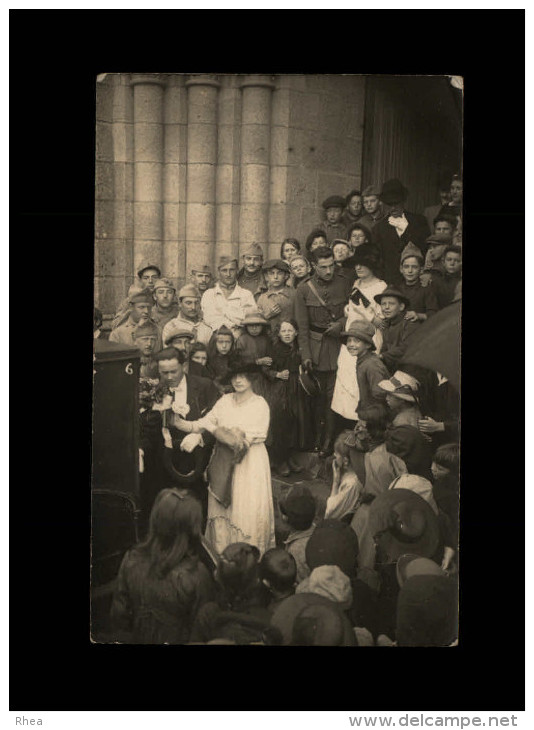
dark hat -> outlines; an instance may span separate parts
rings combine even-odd
[[[374,299],[377,303],[381,304],[382,298],[389,296],[395,297],[399,299],[399,301],[403,302],[407,308],[410,306],[410,300],[399,291],[397,289],[388,286],[383,292],[375,296]]]
[[[434,556],[440,544],[440,531],[437,517],[432,509],[424,499],[412,491],[405,489],[394,489],[378,495],[371,504],[368,523],[370,534],[374,537],[386,563],[395,563],[399,557],[407,552],[421,556],[430,558]]]
[[[315,499],[308,488],[302,485],[296,485],[291,488],[286,496],[279,503],[280,510],[288,519],[290,523],[297,521],[300,522],[311,522],[315,516],[316,508],[316,503]]]
[[[340,645],[347,646],[357,646],[357,642],[356,637],[349,620],[342,610],[336,603],[318,594],[312,593],[298,593],[283,600],[275,610],[271,619],[271,625],[277,628],[280,632],[282,636],[282,644],[286,646],[291,645],[293,636],[293,628],[296,620],[303,610],[312,606],[323,606],[335,612],[340,618],[343,628],[343,638]]]
[[[355,266],[358,264],[365,266],[373,270],[378,266],[379,260],[379,252],[374,246],[368,243],[364,243],[355,248],[352,260]]]
[[[262,267],[264,271],[276,268],[277,269],[286,273],[290,273],[290,269],[288,263],[281,259],[270,259],[264,263]]]
[[[156,323],[152,320],[146,320],[140,324],[135,328],[134,333],[135,338],[139,337],[148,336],[155,336],[157,337],[159,333],[159,329]]]
[[[152,293],[145,290],[135,292],[128,297],[128,302],[131,304],[140,302],[145,303],[152,305],[155,303],[152,297]]]
[[[444,234],[440,233],[435,233],[426,238],[426,243],[430,245],[446,245],[451,243],[451,239]]]
[[[301,367],[299,370],[299,382],[306,395],[313,397],[317,396],[321,392],[321,388],[320,383],[316,376],[312,373],[309,373]]]
[[[158,273],[158,278],[161,278],[161,271],[159,267],[153,264],[147,263],[143,263],[140,269],[138,270],[137,275],[140,279],[141,278],[144,271],[148,269],[153,269],[157,271]]]
[[[362,192],[362,197],[367,196],[375,196],[379,197],[381,194],[381,190],[380,186],[376,185],[368,185]]]
[[[229,368],[225,375],[221,378],[220,382],[223,384],[229,384],[233,377],[239,374],[247,374],[256,373],[261,371],[261,367],[255,363],[246,361],[238,354],[236,354],[230,358],[228,364]],[[221,334],[220,330],[217,334]]]
[[[346,204],[343,197],[336,195],[334,195],[329,197],[322,203],[322,207],[326,210],[332,207],[339,207],[344,209]]]
[[[398,646],[450,646],[458,637],[458,586],[457,581],[447,576],[433,575],[417,575],[407,580],[399,592],[397,605],[396,637]]]
[[[357,535],[348,524],[335,520],[323,520],[310,537],[305,550],[306,562],[311,570],[322,565],[337,565],[347,576],[351,577],[355,576],[359,544]]]
[[[408,195],[408,191],[398,179],[394,178],[384,182],[380,197],[383,202],[389,205],[392,205],[404,202]]]
[[[371,323],[363,321],[354,321],[350,326],[348,330],[341,333],[340,338],[345,341],[349,337],[355,337],[374,346],[373,336],[375,335],[375,328]]]

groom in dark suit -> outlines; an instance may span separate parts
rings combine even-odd
[[[380,252],[382,268],[381,275],[390,287],[402,283],[402,277],[400,273],[400,264],[401,254],[406,245],[410,242],[419,248],[424,258],[428,247],[425,239],[431,234],[425,216],[405,211],[404,204],[409,192],[398,179],[392,179],[385,182],[382,187],[381,201],[391,207],[388,215],[377,223],[373,229],[373,242]]]
[[[172,413],[177,413],[184,419],[194,421],[205,415],[214,406],[219,394],[212,381],[206,378],[185,374],[184,370],[185,354],[169,346],[155,355],[158,367],[160,384],[167,390],[162,403],[155,403],[151,410],[144,411],[140,417],[140,445],[143,468],[141,475],[141,504],[143,519],[147,520],[156,496],[161,489],[176,486],[191,489],[202,503],[205,519],[207,504],[207,487],[203,475],[210,457],[214,442],[209,432],[201,436],[192,434],[184,444],[184,451],[180,448],[186,435],[170,425]]]

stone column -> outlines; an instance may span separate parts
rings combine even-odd
[[[216,243],[215,262],[222,255],[238,256],[239,242],[240,184],[240,157],[241,103],[240,76],[236,75],[226,75],[222,77],[222,85],[219,93],[218,104],[218,148],[216,182]]]
[[[164,161],[163,184],[164,188],[163,207],[163,272],[180,286],[187,276],[185,265],[186,241],[186,187],[187,165],[187,91],[185,87],[185,76],[180,74],[169,75],[164,101]]]
[[[215,243],[215,202],[217,147],[217,99],[220,83],[217,76],[209,74],[198,74],[189,76],[186,82],[188,115],[187,134],[187,177],[186,242],[186,272],[195,266],[205,264],[213,266]]]
[[[239,225],[239,243],[240,253],[253,242],[259,242],[263,247],[265,256],[267,257],[268,228],[270,168],[271,96],[274,85],[272,76],[262,75],[245,75],[241,81],[242,97],[241,146],[241,207]]]
[[[159,74],[132,74],[130,80],[134,93],[134,273],[140,264],[147,261],[162,267],[163,241],[163,188],[162,183],[163,169],[163,97],[166,78]]]

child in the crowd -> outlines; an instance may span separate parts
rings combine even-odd
[[[433,234],[426,239],[426,243],[428,247],[423,269],[423,273],[427,273],[431,276],[432,272],[444,273],[443,258],[445,250],[450,243],[450,239],[445,234]]]
[[[295,290],[287,285],[290,274],[289,264],[281,259],[273,259],[266,262],[263,266],[263,270],[269,289],[258,297],[258,308],[264,317],[269,321],[271,334],[275,334],[282,321],[294,318],[294,303],[296,294]]]
[[[372,233],[366,226],[360,223],[354,223],[349,228],[347,234],[347,239],[352,248],[355,249],[364,244],[372,245]]]
[[[334,445],[333,478],[330,496],[327,500],[324,519],[336,519],[350,522],[359,500],[362,489],[362,485],[351,465],[350,456],[350,450],[346,443],[348,437],[352,435],[352,430],[344,430],[337,438]]]
[[[356,358],[356,378],[358,398],[355,408],[358,412],[370,406],[385,402],[385,394],[378,384],[390,376],[387,368],[380,358],[374,353],[375,347],[374,337],[375,333],[374,327],[371,323],[355,320],[347,330],[341,334],[341,339],[345,342],[348,354],[352,359]],[[357,419],[355,414],[353,420]]]
[[[204,643],[217,639],[226,639],[238,644],[262,643],[264,630],[268,627],[271,613],[266,609],[270,599],[269,592],[259,577],[259,562],[260,554],[257,547],[246,543],[234,543],[227,546],[221,554],[215,576],[218,587],[218,594],[215,601],[204,604],[197,614],[191,634],[191,641]]]
[[[213,379],[216,386],[220,393],[225,393],[232,392],[232,386],[223,382],[229,368],[229,358],[235,351],[235,341],[232,331],[223,324],[219,329],[214,332],[210,340],[208,347],[208,371]]]
[[[316,228],[309,234],[306,240],[305,246],[308,260],[311,261],[311,255],[314,250],[318,248],[328,246],[327,236],[324,230],[320,228]]]
[[[282,548],[276,547],[267,551],[262,558],[260,564],[260,577],[267,588],[271,596],[271,600],[268,606],[268,610],[273,613],[283,600],[295,593],[297,570],[296,562],[292,555]]]
[[[398,285],[398,290],[409,300],[410,305],[404,315],[406,320],[416,323],[425,321],[439,310],[434,288],[431,283],[424,287],[420,280],[423,264],[423,256],[419,248],[409,242],[401,253],[400,272],[404,281]]]
[[[207,347],[204,343],[198,342],[192,343],[192,345],[189,357],[190,361],[198,364],[206,368],[208,362],[208,358]]]
[[[385,323],[382,333],[383,341],[381,352],[379,356],[383,361],[391,374],[395,372],[408,346],[410,337],[418,331],[419,324],[405,319],[405,314],[410,308],[410,300],[396,288],[389,287],[381,293],[375,296],[374,300],[380,304]]]
[[[236,342],[236,351],[246,363],[254,363],[262,367],[262,371],[255,380],[255,392],[259,395],[268,399],[269,384],[266,376],[266,370],[272,365],[272,340],[268,333],[269,329],[269,324],[259,310],[249,310],[243,322],[244,330]]]
[[[288,262],[296,255],[300,253],[301,249],[301,245],[299,241],[295,238],[285,238],[281,245],[280,254],[280,258],[284,261]]]
[[[433,457],[431,468],[433,479],[433,492],[437,505],[449,518],[456,546],[458,539],[459,509],[459,448],[456,442],[439,446]]]
[[[334,256],[334,260],[337,268],[346,273],[352,282],[356,279],[356,274],[354,270],[352,249],[348,241],[341,239],[335,239],[332,245],[332,249]]]
[[[323,201],[322,206],[325,211],[325,220],[319,227],[326,233],[327,239],[327,245],[331,246],[334,239],[339,238],[346,239],[347,227],[343,221],[342,217],[345,206],[345,199],[340,196],[334,195]]]
[[[289,265],[290,267],[292,280],[291,281],[291,286],[296,289],[300,283],[308,280],[311,276],[312,268],[309,260],[304,255],[296,254],[291,260]]]
[[[314,530],[313,523],[316,511],[316,501],[308,488],[301,485],[294,485],[289,491],[285,498],[279,504],[283,520],[288,523],[291,531],[284,543],[286,550],[294,557],[297,567],[297,584],[309,576],[310,570],[306,561],[306,546]]]
[[[451,303],[455,298],[458,286],[461,282],[462,248],[457,245],[450,245],[445,249],[443,257],[443,263],[444,273],[440,276],[433,276],[433,285],[436,293],[439,310]]]
[[[312,399],[305,393],[299,381],[301,358],[297,342],[298,326],[294,320],[281,321],[276,342],[273,346],[272,354],[273,360],[267,375],[271,381],[269,403],[271,411],[271,425],[272,443],[270,451],[273,461],[278,467],[278,471],[281,476],[288,476],[291,471],[298,473],[303,469],[292,459],[292,451],[312,451],[315,440]]]

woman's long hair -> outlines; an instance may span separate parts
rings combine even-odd
[[[142,543],[137,547],[137,551],[146,557],[150,563],[150,571],[155,573],[158,577],[163,578],[174,568],[190,553],[194,553],[200,544],[202,513],[200,502],[191,495],[178,489],[163,489],[157,496],[150,515],[148,535]]]

